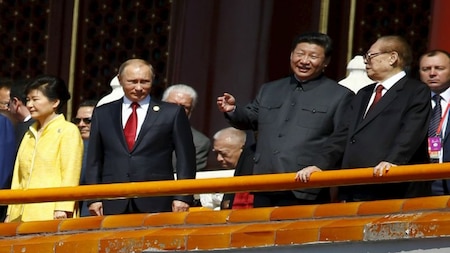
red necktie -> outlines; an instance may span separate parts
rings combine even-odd
[[[139,105],[138,103],[134,102],[131,104],[132,110],[132,112],[126,123],[124,130],[124,133],[127,144],[130,151],[131,151],[134,145],[136,136],[137,126],[137,114],[136,109]]]
[[[368,111],[370,111],[377,102],[381,99],[382,95],[382,90],[384,89],[383,84],[382,86],[381,84],[377,86],[376,90],[375,97]]]

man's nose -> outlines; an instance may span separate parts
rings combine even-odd
[[[437,72],[435,68],[431,68],[430,72],[430,76],[431,75],[433,76],[437,74]]]

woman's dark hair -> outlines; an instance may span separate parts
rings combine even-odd
[[[60,100],[57,110],[59,114],[70,98],[70,94],[64,82],[61,78],[54,76],[47,75],[38,77],[32,81],[28,84],[25,90],[25,94],[29,94],[33,90],[38,90],[42,92],[44,96],[45,96],[51,101]]]

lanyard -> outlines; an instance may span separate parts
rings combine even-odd
[[[447,104],[446,109],[443,115],[442,117],[441,115],[441,117],[438,128],[436,132],[437,137],[439,135],[440,135],[442,128],[443,123],[446,115],[447,115],[449,109],[450,101]]]

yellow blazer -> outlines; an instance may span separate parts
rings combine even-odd
[[[56,117],[43,128],[40,136],[36,130],[38,122],[35,122],[29,129],[24,136],[18,151],[14,169],[11,189],[29,189],[59,187],[78,186],[81,171],[83,148],[82,139],[78,128],[72,123],[66,121],[62,114]],[[73,212],[75,211],[75,201],[67,201],[65,202],[55,202],[24,204],[16,204],[8,206],[9,221],[22,221],[53,220],[54,210]]]

